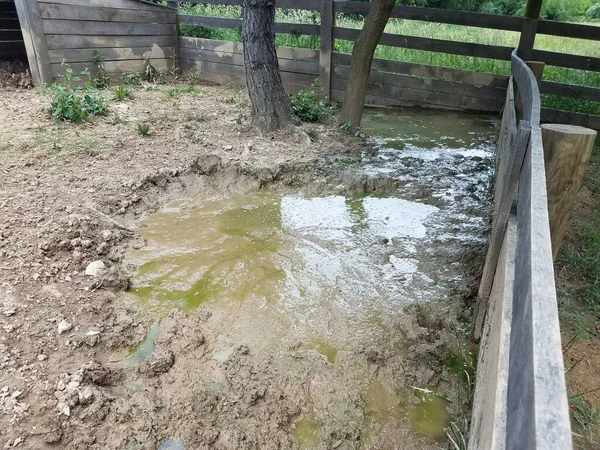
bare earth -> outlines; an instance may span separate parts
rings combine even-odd
[[[128,282],[120,273],[119,262],[128,245],[136,245],[135,220],[156,209],[164,193],[181,189],[196,176],[218,170],[229,175],[242,172],[254,173],[258,181],[284,177],[291,166],[305,163],[310,167],[317,157],[356,151],[363,143],[358,139],[340,134],[333,126],[314,125],[318,137],[312,142],[301,132],[260,137],[248,126],[246,93],[234,88],[203,86],[205,94],[168,97],[165,85],[153,90],[136,89],[134,102],[111,103],[111,115],[80,125],[53,122],[43,110],[50,100],[34,90],[0,89],[0,424],[0,444],[6,448],[127,449],[155,449],[168,439],[176,439],[190,449],[286,449],[300,446],[292,433],[295,421],[306,413],[306,401],[318,399],[325,403],[334,389],[325,378],[308,380],[300,374],[288,373],[284,365],[258,358],[251,348],[240,346],[224,364],[209,358],[217,335],[208,312],[201,308],[189,315],[176,310],[162,323],[155,354],[137,367],[124,367],[121,361],[128,351],[144,340],[153,322],[122,301],[119,292]],[[451,337],[431,312],[418,311],[396,323],[398,340],[353,355],[352,367],[338,364],[336,370],[360,370],[424,385],[440,376],[439,361]],[[338,427],[332,420],[318,448],[356,449],[439,448],[440,443],[406,429],[384,430],[384,436],[371,436],[367,442],[361,440],[359,428]],[[86,265],[99,258],[109,267],[101,277],[85,276]],[[150,123],[151,135],[142,138],[134,127],[141,122]],[[412,345],[413,360],[407,372],[403,354],[407,345]],[[206,389],[206,380],[219,379],[224,391]]]

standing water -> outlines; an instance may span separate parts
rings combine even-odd
[[[244,345],[257,357],[301,377],[308,387],[290,431],[300,448],[384,448],[401,438],[408,448],[437,448],[450,419],[450,400],[457,402],[450,383],[442,380],[443,367],[430,367],[433,356],[439,356],[452,346],[452,332],[441,330],[439,317],[456,315],[461,299],[457,294],[465,273],[461,260],[466,248],[482,244],[488,208],[487,196],[491,150],[495,135],[494,122],[488,117],[443,112],[390,109],[367,109],[362,130],[372,136],[378,151],[355,160],[338,159],[330,167],[336,176],[317,178],[303,188],[275,185],[252,191],[205,186],[200,194],[173,200],[140,223],[140,232],[147,245],[127,253],[126,266],[135,268],[128,298],[158,320],[175,307],[191,312],[200,307],[210,312],[211,329],[216,331],[207,356],[216,366],[227,363],[238,346]],[[130,364],[145,353],[136,352],[125,361]],[[206,385],[214,386],[215,380],[205,379]],[[158,324],[151,333],[160,333]]]

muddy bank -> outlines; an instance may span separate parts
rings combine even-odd
[[[471,179],[450,196],[446,179],[417,157],[398,160],[396,176],[373,176],[373,170],[391,155],[384,150],[374,154],[355,140],[324,126],[317,126],[318,139],[307,145],[298,135],[255,138],[233,110],[246,102],[240,92],[207,87],[204,97],[191,101],[169,100],[161,90],[140,91],[135,103],[117,108],[110,118],[78,128],[50,122],[41,111],[42,101],[36,93],[20,93],[0,105],[11,124],[0,132],[2,182],[0,192],[2,276],[0,430],[4,443],[25,448],[157,448],[166,442],[197,448],[397,448],[397,441],[418,448],[439,448],[440,428],[428,429],[430,422],[445,423],[461,410],[459,379],[455,375],[456,328],[466,311],[461,305],[468,288],[468,276],[454,281],[446,304],[405,306],[410,314],[388,318],[386,340],[376,339],[341,350],[325,341],[296,340],[279,355],[269,354],[251,343],[221,337],[223,313],[204,304],[194,311],[172,310],[158,316],[122,294],[136,268],[127,268],[126,251],[144,249],[148,242],[138,224],[176,199],[215,188],[245,193],[278,184],[290,189],[309,185],[303,196],[386,194],[401,188],[411,200],[452,213],[455,228],[441,234],[452,246],[432,246],[430,251],[456,258],[481,242],[463,238],[460,224],[472,221],[454,214],[473,208],[472,229],[476,235],[484,225],[485,161],[454,153],[435,162],[440,171],[451,168]],[[148,358],[129,364],[157,321],[160,326]],[[88,263],[101,258],[109,269],[97,277],[84,275]],[[210,111],[211,124],[190,125],[187,112]],[[154,126],[151,140],[136,135],[133,126],[140,119]],[[231,106],[221,100],[228,95],[236,98]],[[339,166],[356,167],[349,176]],[[435,395],[412,388],[430,389]],[[426,189],[414,181],[423,179]]]

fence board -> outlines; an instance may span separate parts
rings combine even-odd
[[[384,33],[378,44],[427,51],[495,59],[506,60],[510,60],[510,55],[513,49],[509,47],[496,46],[481,44],[458,42],[427,38]],[[334,27],[334,38],[339,39],[353,41],[358,37],[359,30],[346,28]]]
[[[237,19],[188,15],[179,15],[179,20],[181,24],[197,25],[201,26],[218,28],[235,29],[241,28],[242,24],[242,19]],[[320,26],[311,24],[279,23],[279,22],[275,24],[276,33],[308,35],[315,36],[320,36]]]
[[[470,12],[431,8],[398,5],[394,7],[391,17],[393,18],[414,20],[461,25],[476,27],[515,31],[521,31],[522,18],[518,17]],[[357,14],[367,15],[371,6],[369,3],[357,1],[334,0],[334,9],[335,13]]]
[[[48,52],[51,63],[60,63],[64,58],[69,64],[73,63],[84,62],[88,63],[93,60],[96,50],[106,61],[123,60],[143,60],[145,56],[154,59],[171,59],[176,47],[146,47],[112,48],[104,48],[97,49],[93,48],[81,49],[74,49],[52,50]]]
[[[150,24],[146,23],[110,22],[76,21],[70,20],[46,20],[42,21],[43,32],[47,35],[104,35],[108,36],[113,35],[146,35],[150,36],[161,35],[170,35],[175,36],[177,33],[177,28],[175,24]]]
[[[143,60],[124,60],[122,61],[105,61],[105,69],[107,73],[116,74],[136,72],[143,72],[145,67]],[[155,68],[163,72],[170,70],[172,67],[172,61],[165,59],[151,59],[150,61]],[[75,63],[70,65],[73,70],[74,74],[79,74],[87,68],[93,75],[96,71],[96,69],[92,63]],[[51,64],[53,76],[56,78],[65,74],[65,68],[59,64]]]
[[[120,36],[91,35],[87,36],[81,35],[46,35],[48,49],[53,50],[71,49],[92,48],[129,48],[142,47],[146,46],[150,48],[154,46],[165,47],[174,47],[177,41],[176,36],[126,36],[128,35]]]
[[[40,14],[42,19],[67,20],[103,21],[116,22],[164,23],[171,24],[176,23],[176,14],[167,10],[163,11],[146,11],[142,9],[122,9],[101,7],[85,6],[75,6],[65,7],[64,5],[52,4],[40,4]]]
[[[589,57],[577,55],[565,54],[554,52],[538,50],[533,50],[532,58],[537,61],[542,61],[549,65],[561,67],[600,72],[600,58]]]
[[[600,88],[596,88],[570,84],[547,81],[543,81],[540,86],[540,90],[542,94],[554,95],[574,98],[582,100],[600,101]]]
[[[286,9],[309,10],[320,10],[321,6],[321,0],[303,0],[301,3],[296,0],[277,0],[276,5],[277,8]],[[193,3],[208,4],[221,5],[242,6],[244,0],[186,0],[185,3]]]
[[[122,9],[136,9],[141,10],[164,11],[169,10],[162,6],[146,2],[130,0],[37,0],[39,4],[46,3],[74,6],[108,7]]]
[[[537,27],[537,33],[542,34],[559,36],[600,41],[600,27],[587,25],[551,21],[543,20],[539,20]]]
[[[562,123],[582,126],[600,131],[600,116],[584,114],[567,111],[544,108],[541,109],[541,118],[543,122],[552,123]]]

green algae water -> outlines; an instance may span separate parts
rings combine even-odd
[[[387,346],[399,340],[396,352],[410,351],[408,344],[403,347],[395,321],[412,304],[437,304],[453,297],[464,275],[460,261],[465,246],[483,244],[486,225],[489,158],[495,132],[490,118],[453,113],[424,112],[421,116],[404,110],[368,110],[363,127],[379,148],[375,155],[331,163],[335,178],[319,177],[306,186],[294,187],[275,184],[262,189],[226,189],[216,182],[169,202],[140,222],[139,232],[147,245],[127,252],[125,266],[133,268],[128,300],[159,320],[175,307],[193,313],[199,307],[211,312],[211,325],[219,332],[211,344],[210,357],[217,365],[227,362],[239,345],[247,346],[260,357],[269,358],[286,369],[320,381],[310,391],[310,401],[290,428],[300,448],[326,448],[342,430],[354,430],[356,442],[369,441],[375,449],[380,435],[402,428],[430,440],[431,448],[439,447],[450,418],[446,399],[418,390],[428,388],[426,375],[417,387],[390,376],[403,370],[376,372],[372,362],[392,357]],[[128,360],[138,360],[150,345],[143,344]],[[365,357],[368,348],[377,349],[383,356]]]

